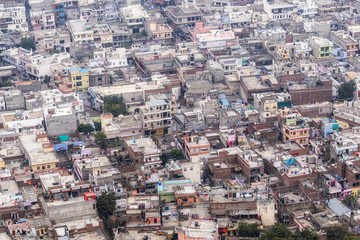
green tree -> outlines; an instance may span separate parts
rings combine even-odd
[[[355,196],[351,195],[347,195],[343,201],[343,203],[349,207],[349,208],[354,209],[356,208],[357,204],[357,198]]]
[[[46,74],[43,82],[46,83],[50,83],[51,77],[47,75]]]
[[[315,230],[307,227],[302,231],[296,231],[293,235],[295,240],[320,240],[320,235],[317,234]]]
[[[171,158],[176,160],[180,160],[185,158],[183,153],[179,150],[174,148],[173,150],[172,148],[171,154]]]
[[[112,113],[114,117],[116,117],[120,115],[127,115],[128,113],[125,102],[122,96],[106,96],[104,99],[104,103],[103,112],[106,113]]]
[[[238,235],[241,237],[259,237],[261,231],[260,226],[259,224],[255,223],[248,223],[244,221],[241,221],[239,224],[237,231]]]
[[[92,125],[87,123],[88,124],[80,124],[78,127],[78,131],[81,132],[85,132],[83,133],[88,134],[94,131],[94,129]]]
[[[338,226],[334,226],[326,230],[327,236],[327,240],[341,240],[345,239],[348,235],[348,228],[346,226],[342,226],[340,225]]]
[[[161,165],[162,164],[164,166],[165,166],[168,160],[168,158],[166,152],[162,152],[161,156],[160,154],[160,158],[162,161]]]
[[[101,148],[105,148],[105,142],[107,138],[105,134],[106,133],[101,132],[103,131],[99,131],[94,135],[95,139],[95,143],[99,145],[100,145]]]
[[[265,232],[265,234],[261,235],[259,239],[262,240],[292,240],[294,239],[293,234],[285,225],[281,224],[279,224],[272,226],[270,229]]]
[[[97,121],[94,121],[95,131],[101,131],[101,122]]]
[[[353,98],[355,90],[356,90],[356,82],[353,80],[349,80],[351,81],[344,82],[340,87],[338,90],[338,98],[341,99]]]
[[[115,209],[116,201],[115,193],[112,191],[108,192],[103,192],[97,199],[97,211],[99,216],[103,219],[109,219]]]
[[[7,81],[8,82],[0,82],[0,88],[5,87],[9,87],[13,85],[11,82]]]
[[[29,50],[31,50],[35,51],[36,49],[34,41],[32,38],[26,37],[27,38],[23,38],[21,39],[21,43],[20,43],[22,48]]]

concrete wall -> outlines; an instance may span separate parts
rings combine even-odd
[[[49,137],[65,135],[69,135],[75,133],[77,130],[77,125],[75,113],[74,113],[70,115],[59,116],[55,116],[49,117],[45,119],[46,130],[48,134]]]
[[[13,96],[6,96],[5,99],[6,106],[6,110],[12,110],[25,109],[25,100],[24,95],[15,95]]]
[[[96,216],[96,200],[90,199],[87,201],[83,200],[83,196],[78,197],[78,201],[71,199],[68,201],[58,200],[59,204],[49,203],[45,202],[45,201],[41,196],[39,199],[42,206],[45,212],[49,219],[58,222],[69,221],[85,217],[87,216],[92,217]]]

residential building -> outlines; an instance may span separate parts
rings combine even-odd
[[[167,12],[167,16],[171,22],[172,26],[178,27],[182,25],[193,27],[193,25],[194,27],[196,22],[201,22],[202,18],[202,14],[200,10],[195,4],[191,4],[186,2],[182,5],[174,6],[170,6],[166,8]]]
[[[79,92],[86,91],[89,87],[89,73],[88,69],[84,68],[70,68],[69,70],[68,68],[69,76],[69,77],[72,83],[72,91],[75,92]]]
[[[151,168],[155,168],[160,166],[161,164],[160,154],[161,152],[160,151],[151,138],[138,138],[140,139],[126,140],[125,143],[125,147],[126,149],[129,153],[130,157],[135,164],[136,165],[141,166],[145,166]]]
[[[144,132],[145,135],[160,135],[167,134],[171,133],[171,118],[172,120],[171,111],[171,107],[170,102],[166,99],[157,100],[147,101],[143,107],[140,107],[140,118],[142,119]]]
[[[303,118],[298,112],[290,110],[291,109],[284,109],[279,111],[278,116],[278,120],[279,126],[281,130],[282,138],[283,142],[295,141],[296,142],[304,145],[308,143],[310,135],[310,129],[308,125]]]
[[[311,47],[313,50],[313,56],[316,58],[327,58],[332,56],[332,51],[333,43],[327,39],[318,37],[312,37],[309,39],[309,43]]]
[[[58,168],[59,159],[57,157],[54,152],[54,144],[49,141],[47,134],[43,132],[35,133],[20,136],[19,138],[21,147],[26,159],[28,159],[30,165],[33,172],[36,173],[47,172],[57,170]]]

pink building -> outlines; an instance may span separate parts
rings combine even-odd
[[[192,41],[196,42],[197,40],[197,34],[209,33],[211,29],[215,29],[219,27],[217,26],[204,26],[203,22],[196,22],[195,24],[195,28],[193,28],[189,29],[189,36],[192,40]]]

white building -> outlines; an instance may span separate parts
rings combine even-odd
[[[219,50],[226,49],[226,47],[235,45],[236,39],[234,32],[231,30],[210,30],[210,33],[198,34],[197,35],[198,42],[199,44],[199,48],[203,50],[203,49],[214,50]]]
[[[15,2],[0,4],[0,19],[6,19],[7,25],[7,30],[10,31],[28,31],[28,24],[26,20],[26,14],[25,7],[23,4],[17,3],[14,1]]]
[[[292,19],[292,17],[294,9],[294,5],[292,4],[290,4],[281,0],[264,0],[263,3],[263,7],[265,12],[267,13],[270,20],[288,19]]]
[[[10,113],[3,114],[1,117],[2,119],[4,129],[18,132],[29,131],[33,131],[37,129],[42,129],[43,127],[43,119],[44,121],[43,115],[41,110],[37,109],[38,110],[24,111],[25,112],[18,111]]]

